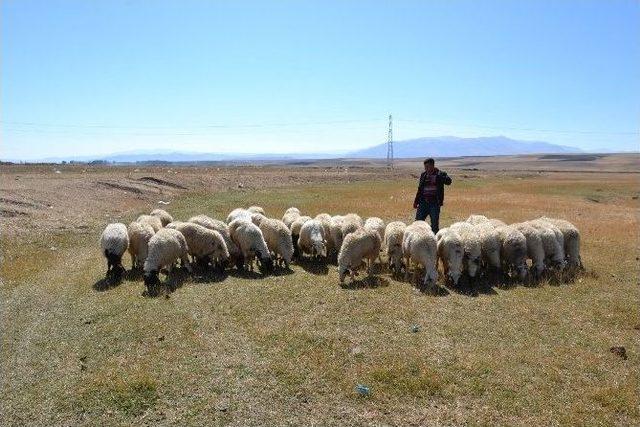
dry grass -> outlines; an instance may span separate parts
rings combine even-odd
[[[552,174],[537,176],[482,175],[458,179],[448,193],[442,222],[446,224],[474,212],[515,221],[547,214],[571,219],[582,229],[584,261],[589,272],[571,285],[495,288],[474,297],[451,290],[444,296],[425,295],[383,273],[371,286],[340,288],[334,265],[325,272],[294,265],[294,273],[258,278],[235,275],[196,279],[178,275],[173,280],[180,286],[166,298],[143,298],[140,278],[103,291],[94,290],[106,267],[95,243],[99,232],[65,237],[50,236],[39,245],[17,248],[4,243],[5,261],[2,266],[2,425],[120,425],[143,424],[199,425],[238,424],[469,424],[492,425],[607,424],[631,425],[639,423],[640,367],[638,269],[638,221],[637,178],[633,175],[588,176]],[[309,213],[350,211],[392,219],[411,220],[414,181],[373,182],[229,192],[215,194],[189,193],[172,203],[169,210],[180,219],[200,212],[223,218],[233,206],[260,204],[275,217],[292,204]],[[608,351],[613,345],[625,345],[629,358],[623,360]],[[354,391],[357,384],[369,385],[372,394],[365,397]],[[598,203],[587,199],[595,193],[603,194]],[[127,220],[138,212],[127,212]]]

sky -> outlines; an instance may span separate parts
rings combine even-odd
[[[1,0],[0,159],[36,159],[55,156],[98,155],[136,150],[269,153],[347,151],[386,142],[389,114],[393,114],[394,140],[447,135],[466,137],[501,135],[519,139],[540,140],[592,150],[640,150],[640,1],[499,0],[493,1],[188,1],[110,1]]]

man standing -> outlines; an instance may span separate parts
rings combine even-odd
[[[412,208],[417,209],[416,216],[416,220],[426,220],[427,215],[430,217],[431,227],[434,233],[437,233],[439,229],[439,221],[440,209],[443,204],[444,198],[444,185],[451,185],[452,179],[448,176],[446,172],[441,171],[435,167],[433,158],[428,158],[423,162],[425,171],[420,176],[418,188]]]

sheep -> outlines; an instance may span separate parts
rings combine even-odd
[[[567,265],[571,268],[583,268],[580,253],[580,243],[581,237],[578,228],[570,222],[562,219],[557,219],[545,217],[541,217],[540,220],[546,221],[557,227],[562,233],[564,241],[564,249]]]
[[[251,217],[252,213],[247,210],[243,208],[236,208],[230,212],[226,219],[227,224],[229,224],[233,221],[237,219],[243,219],[243,220],[251,222]]]
[[[400,221],[393,221],[386,225],[384,236],[384,242],[383,246],[386,251],[389,268],[394,276],[400,273],[404,266],[403,261],[403,253],[402,249],[403,237],[406,228],[406,224]]]
[[[268,248],[261,230],[256,225],[241,218],[232,221],[229,225],[229,231],[232,239],[238,246],[242,253],[245,265],[248,262],[250,270],[253,270],[253,260],[257,257],[260,270],[263,274],[271,270],[273,266],[273,262]]]
[[[149,241],[148,248],[148,255],[143,267],[144,275],[144,283],[147,288],[148,293],[151,294],[159,283],[159,274],[162,269],[166,268],[170,271],[176,261],[180,260],[182,265],[186,268],[188,272],[191,272],[188,257],[188,246],[185,237],[178,230],[167,228],[163,228],[154,234]]]
[[[478,234],[480,240],[483,266],[486,273],[493,271],[498,274],[501,269],[501,259],[500,261],[501,243],[498,233],[493,226],[487,222],[481,223],[474,226]]]
[[[488,223],[495,228],[508,225],[506,223],[498,219],[492,218],[493,219],[489,219]]]
[[[528,271],[526,260],[527,254],[527,240],[523,233],[513,227],[505,225],[496,228],[501,244],[501,262],[504,273],[513,273],[521,281],[526,280]]]
[[[463,266],[463,271],[466,272],[469,278],[475,278],[481,263],[482,257],[481,240],[477,229],[472,225],[466,222],[458,222],[451,225],[449,228],[456,231],[462,239],[464,253]]]
[[[326,243],[327,254],[334,252],[337,249],[333,245],[332,239],[330,238],[331,216],[327,213],[319,213],[314,219],[320,222],[323,230],[323,233]]]
[[[276,261],[280,260],[284,262],[286,268],[289,269],[294,250],[291,233],[288,227],[280,220],[267,218],[260,223],[259,227],[263,234],[264,239],[270,252],[276,255]]]
[[[545,253],[540,231],[529,224],[525,223],[516,223],[511,225],[514,228],[520,231],[526,237],[527,252],[527,256],[532,262],[533,277],[537,279],[541,277],[545,269],[544,261],[545,257]]]
[[[225,222],[211,218],[205,215],[198,215],[189,219],[188,222],[190,222],[201,225],[211,230],[215,230],[221,234],[224,240],[230,255],[230,263],[234,263],[239,270],[244,264],[244,263],[240,249],[231,238],[227,224]]]
[[[223,237],[219,232],[191,222],[183,222],[176,226],[176,230],[183,234],[188,246],[188,252],[192,257],[195,262],[203,264],[209,261],[213,264],[224,268],[229,260],[230,257],[229,252]]]
[[[252,206],[248,208],[247,207],[247,211],[254,214],[260,214],[264,216],[266,216],[266,214],[263,208],[259,206]]]
[[[402,240],[402,252],[405,260],[406,268],[406,277],[408,277],[410,268],[412,264],[419,264],[425,271],[425,275],[421,283],[424,286],[435,286],[438,276],[437,266],[438,254],[438,244],[434,235],[430,227],[424,227],[421,223],[425,221],[416,221],[405,228]],[[417,281],[418,278],[418,270],[416,268],[413,273]]]
[[[148,224],[134,221],[129,224],[128,229],[129,245],[128,250],[131,257],[132,269],[141,268],[146,260],[148,252],[148,242],[155,233],[152,227]]]
[[[363,227],[364,223],[359,215],[351,213],[344,216],[342,222],[341,227],[342,239],[346,238],[347,235]]]
[[[309,254],[315,257],[327,257],[326,242],[321,222],[314,219],[310,219],[303,224],[300,230],[300,234],[298,240],[298,246],[302,254]]]
[[[174,220],[166,225],[165,228],[169,228],[176,229],[178,225],[184,223],[181,221],[176,221]]]
[[[454,286],[457,286],[459,280],[462,274],[463,268],[464,248],[462,238],[456,231],[449,228],[439,229],[436,235],[438,258],[442,261],[444,272],[446,276]]]
[[[285,214],[292,213],[302,214],[301,213],[301,211],[296,207],[289,207],[285,212]]]
[[[364,228],[370,228],[376,230],[379,234],[382,240],[384,241],[385,225],[384,221],[381,219],[377,217],[369,217],[364,223]]]
[[[146,223],[152,226],[152,227],[156,233],[160,230],[163,226],[161,219],[157,216],[147,215],[141,215],[135,220],[138,222]]]
[[[562,271],[566,265],[564,247],[564,238],[562,232],[554,225],[546,221],[538,220],[531,220],[526,222],[526,223],[539,231],[545,255],[545,267],[551,267],[558,271]]]
[[[251,216],[251,220],[255,225],[259,226],[262,221],[266,219],[267,219],[267,217],[260,213],[252,213]]]
[[[282,220],[288,228],[291,228],[292,223],[299,217],[301,216],[300,210],[299,209],[294,207],[289,207],[285,212],[282,218]]]
[[[102,252],[107,260],[107,271],[106,276],[109,277],[114,276],[115,278],[119,278],[124,269],[122,265],[122,257],[129,245],[129,237],[127,227],[124,223],[111,223],[106,226],[101,236],[100,243]]]
[[[166,227],[166,225],[172,222],[173,222],[173,218],[169,213],[162,209],[155,209],[149,214],[152,216],[157,216],[161,221],[163,227]]]
[[[341,247],[343,239],[342,230],[342,224],[345,217],[338,215],[331,217],[331,221],[329,227],[329,233],[328,240],[330,241],[330,245],[338,252]]]
[[[373,273],[372,269],[374,261],[378,256],[380,251],[381,243],[380,237],[377,232],[361,228],[346,236],[343,241],[338,256],[338,267],[340,283],[343,283],[346,275],[349,274],[352,280],[357,275],[357,271],[363,264],[363,260],[368,260],[368,272],[369,276]]]
[[[311,220],[311,217],[307,216],[299,216],[291,223],[290,227],[294,249],[294,257],[298,258],[299,252],[298,241],[301,229],[303,224],[307,221]]]
[[[467,218],[466,222],[467,222],[473,225],[477,225],[489,222],[489,218],[483,215],[472,214]]]

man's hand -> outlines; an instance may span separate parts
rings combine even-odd
[[[416,203],[414,203],[413,206],[414,209],[417,209],[418,208],[418,204]]]

